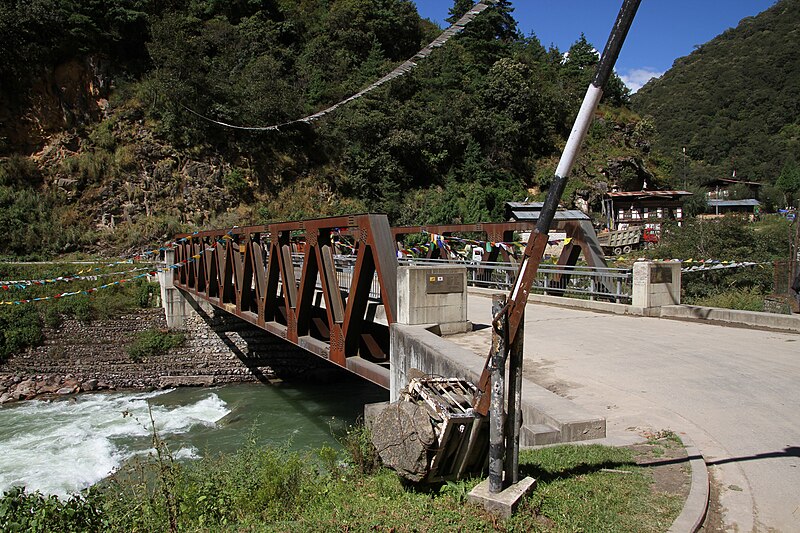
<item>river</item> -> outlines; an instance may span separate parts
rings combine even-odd
[[[96,393],[49,401],[34,400],[0,407],[0,492],[17,485],[62,497],[98,482],[119,468],[125,461],[151,450],[152,434],[151,413],[157,432],[167,442],[174,458],[189,460],[208,454],[232,452],[240,448],[249,436],[254,435],[260,443],[288,447],[298,450],[317,448],[325,444],[338,446],[335,436],[362,414],[364,404],[387,400],[389,392],[354,377],[335,384],[316,385],[280,383],[276,385],[246,384],[207,388],[184,388],[168,391]]]

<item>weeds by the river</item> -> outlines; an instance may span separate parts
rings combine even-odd
[[[8,493],[0,502],[0,531],[45,531],[61,517],[57,530],[146,532],[159,531],[372,531],[381,530],[404,531],[664,531],[680,510],[681,498],[652,490],[653,477],[648,470],[635,466],[631,450],[598,446],[562,446],[523,452],[520,458],[521,473],[538,479],[536,491],[522,503],[516,515],[505,522],[466,501],[467,494],[480,480],[466,480],[444,485],[438,490],[418,490],[403,483],[393,472],[378,467],[370,451],[367,431],[362,427],[350,427],[341,441],[348,453],[327,446],[313,453],[299,453],[284,447],[263,447],[251,436],[237,453],[204,457],[197,461],[182,463],[175,461],[166,445],[153,430],[154,454],[129,464],[100,487],[64,503],[38,496],[33,498],[20,491]],[[41,529],[29,528],[30,516],[43,516]],[[635,475],[619,476],[628,471]]]

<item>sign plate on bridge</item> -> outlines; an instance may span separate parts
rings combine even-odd
[[[426,291],[427,294],[463,293],[464,289],[464,281],[462,273],[432,273],[427,276]]]
[[[651,283],[673,283],[672,274],[672,270],[670,267],[666,267],[658,265],[653,265],[651,273]]]

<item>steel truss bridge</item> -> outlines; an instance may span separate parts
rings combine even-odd
[[[389,326],[396,320],[397,294],[398,243],[411,234],[427,233],[440,235],[465,234],[485,237],[488,242],[511,242],[515,233],[533,230],[533,222],[516,222],[391,228],[385,215],[366,214],[255,226],[230,228],[178,235],[175,247],[175,262],[184,266],[177,270],[174,284],[186,295],[221,309],[381,386],[389,388]],[[559,259],[559,266],[574,266],[582,250],[591,264],[595,251],[577,223],[563,221],[562,228],[572,237]],[[487,260],[501,259],[514,264],[507,250],[494,248]],[[441,251],[437,246],[430,246],[426,259],[438,259]],[[555,282],[563,284],[570,273],[555,276]],[[347,256],[336,252],[344,244],[349,248]]]

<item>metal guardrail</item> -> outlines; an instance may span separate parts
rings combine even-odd
[[[354,256],[334,255],[334,262],[339,288],[345,292],[349,293],[351,289],[352,278],[357,258]],[[380,301],[381,293],[380,283],[376,275],[374,275],[370,289],[369,297]],[[303,267],[304,255],[299,253],[292,253],[292,261],[298,280]],[[318,279],[317,287],[321,289],[321,283]]]
[[[594,300],[598,299],[609,300],[619,303],[630,303],[632,299],[632,270],[615,268],[595,268],[587,266],[564,266],[543,264],[539,268],[537,276],[532,292],[543,294]],[[478,287],[507,290],[512,289],[518,270],[518,265],[506,263],[472,262],[455,262],[444,260],[414,259],[401,259],[399,264],[440,266],[445,265],[457,265],[467,267],[467,285]]]
[[[632,303],[632,269],[596,268],[585,266],[541,265],[532,292],[541,294],[595,300],[599,299],[621,303]],[[409,259],[399,259],[399,265],[424,265],[437,266],[452,265],[465,266],[467,270],[467,282],[469,286],[505,290],[511,290],[518,271],[518,265],[507,263],[477,262],[456,262],[445,260],[423,259],[419,258]],[[339,286],[344,292],[349,292],[351,280],[356,258],[351,256],[335,256],[334,260]],[[375,276],[370,291],[370,298],[380,299],[380,284]],[[293,263],[299,274],[303,264],[303,254],[293,254]]]

